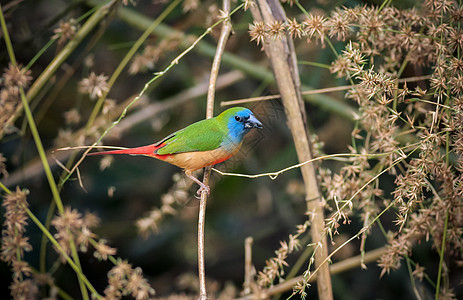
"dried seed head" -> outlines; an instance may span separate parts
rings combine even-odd
[[[103,94],[108,92],[109,91],[109,87],[107,82],[108,78],[107,76],[102,74],[98,75],[97,75],[93,72],[91,72],[89,76],[89,77],[82,79],[79,83],[79,92],[84,93],[89,95],[91,99],[95,99],[102,96]]]
[[[251,41],[256,41],[257,45],[264,44],[267,33],[267,26],[262,22],[254,21],[249,27],[249,33],[251,37]]]
[[[319,15],[311,14],[303,21],[304,27],[304,32],[305,34],[308,38],[308,42],[310,42],[311,38],[314,37],[320,39],[320,40],[323,45],[325,35],[328,28],[326,23],[326,19],[323,16]]]
[[[276,20],[267,26],[268,30],[268,35],[275,40],[280,38],[283,36],[284,36],[286,30],[284,25],[283,21],[280,21]]]
[[[54,34],[51,39],[59,39],[57,44],[61,45],[65,43],[72,38],[75,34],[78,28],[78,24],[76,20],[74,19],[70,19],[69,21],[65,22],[61,20],[60,20],[58,28],[54,29]]]
[[[3,81],[3,85],[6,87],[13,87],[18,88],[16,87],[26,88],[29,84],[29,83],[32,79],[31,75],[30,77],[31,72],[30,70],[26,70],[20,65],[14,65],[10,62],[8,68],[4,68]]]
[[[289,33],[292,38],[301,38],[301,37],[303,33],[303,28],[301,24],[294,18],[292,19],[288,19],[287,22],[287,28]]]

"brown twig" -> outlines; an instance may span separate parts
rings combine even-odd
[[[211,69],[211,72],[207,96],[207,105],[206,118],[213,118],[213,113],[216,85],[220,66],[221,59],[225,51],[225,47],[232,28],[229,18],[230,8],[230,0],[224,0],[222,10],[226,17],[226,18],[222,24],[221,32],[213,62]],[[198,221],[198,264],[199,286],[199,300],[207,300],[207,294],[206,287],[205,268],[204,241],[204,229],[206,205],[208,196],[208,190],[203,190],[201,194]],[[203,183],[207,186],[209,185],[209,180],[211,173],[211,167],[206,167],[204,173]]]
[[[288,123],[292,134],[299,160],[302,162],[312,159],[311,149],[309,141],[309,133],[306,124],[306,115],[303,101],[300,89],[300,82],[293,42],[289,35],[283,35],[277,39],[267,39],[263,46],[266,54],[270,60],[281,96],[288,118]],[[317,283],[319,299],[329,300],[333,298],[330,274],[328,264],[322,264],[328,255],[326,237],[323,233],[324,225],[324,216],[323,205],[313,164],[307,164],[301,167],[302,176],[305,184],[307,210],[312,215],[310,232],[314,243],[319,243],[321,247],[315,252],[315,262],[318,272],[318,278]],[[255,20],[267,24],[272,24],[276,22],[286,22],[286,16],[281,4],[278,0],[258,0],[255,7],[250,8]]]
[[[282,98],[280,94],[275,94],[277,95],[272,95],[264,96],[233,100],[223,101],[219,104],[222,106],[234,105],[239,104],[254,102],[270,100]],[[308,95],[328,93],[332,92],[348,90],[354,87],[356,85],[346,85],[342,86],[324,88],[308,90],[302,92],[302,95]],[[423,76],[417,76],[406,78],[402,78],[398,79],[398,83],[411,82],[415,82],[425,80],[432,77],[429,75],[425,75]]]
[[[254,275],[252,263],[252,250],[253,238],[248,236],[245,240],[245,271],[243,287],[243,293],[246,295],[251,293],[251,283],[253,275]]]
[[[16,1],[12,1],[2,6],[2,9],[5,14],[9,9],[10,9],[18,5],[25,0],[14,0]]]
[[[270,100],[282,98],[280,94],[275,94],[277,95],[262,96],[243,99],[224,101],[221,102],[220,105],[223,106],[233,105],[246,103],[253,102]],[[302,92],[302,95],[320,94],[338,91],[348,90],[352,88],[351,84],[346,86],[333,87],[327,88],[310,90]]]

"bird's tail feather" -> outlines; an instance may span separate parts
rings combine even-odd
[[[114,150],[98,152],[88,153],[88,155],[104,155],[121,154],[138,155],[155,156],[155,151],[162,146],[160,145],[155,146],[155,143],[150,145],[133,148],[124,149],[118,150]]]

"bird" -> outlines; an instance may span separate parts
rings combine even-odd
[[[200,195],[204,189],[210,195],[210,187],[205,184],[193,176],[193,172],[202,168],[220,163],[230,158],[238,152],[242,145],[244,136],[253,128],[262,129],[263,125],[254,115],[251,110],[243,107],[234,107],[224,111],[216,117],[202,120],[194,123],[167,136],[154,144],[127,149],[96,152],[89,153],[88,155],[109,155],[118,154],[141,155],[158,159],[179,167],[183,169],[186,175],[201,187],[196,193]]]

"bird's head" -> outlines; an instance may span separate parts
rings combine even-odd
[[[241,142],[241,141],[245,134],[249,132],[253,128],[262,129],[262,124],[254,115],[249,109],[241,107],[235,107],[229,109],[225,111],[217,117],[219,121],[223,121],[226,122],[230,137],[233,141]]]

